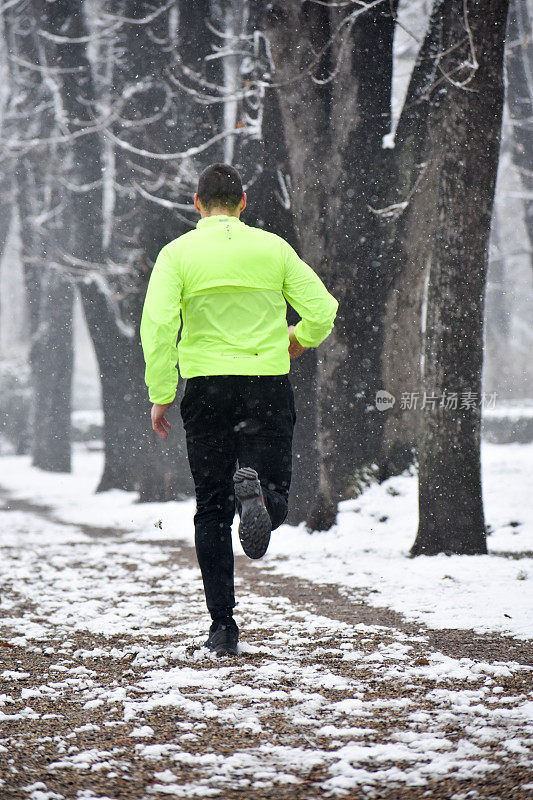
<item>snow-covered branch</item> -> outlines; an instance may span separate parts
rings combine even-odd
[[[121,139],[108,129],[104,128],[102,130],[103,134],[114,142],[120,148],[128,152],[150,159],[161,161],[166,161],[185,160],[201,153],[210,148],[215,144],[230,135],[241,135],[247,131],[243,128],[237,128],[216,134],[202,144],[188,149],[184,151],[171,153],[158,153],[152,152],[143,148],[139,148]]]

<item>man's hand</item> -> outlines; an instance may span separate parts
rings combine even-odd
[[[290,361],[300,356],[304,351],[308,349],[300,344],[296,338],[294,331],[295,331],[295,326],[290,325],[292,326],[288,326],[288,332],[290,341],[289,350]]]
[[[165,412],[173,403],[161,404],[154,403],[151,412],[151,417],[153,430],[160,436],[167,440],[168,434],[171,428],[171,425],[165,417]]]

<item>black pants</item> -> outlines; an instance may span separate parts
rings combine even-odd
[[[264,501],[275,529],[286,519],[292,466],[292,440],[295,417],[293,392],[288,377],[284,376],[219,376],[197,377],[188,380],[181,404],[181,412],[186,435],[189,462],[196,490],[195,545],[204,584],[207,606],[213,619],[231,615],[235,604],[234,589],[234,570],[231,529],[235,511],[233,475],[237,465],[251,467],[257,471],[261,482]]]

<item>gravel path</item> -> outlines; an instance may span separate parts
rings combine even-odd
[[[2,624],[0,631],[0,797],[35,800],[146,800],[159,797],[308,800],[327,797],[362,798],[506,799],[533,797],[532,644],[505,637],[480,635],[470,631],[436,631],[408,622],[391,610],[374,608],[339,587],[282,577],[240,556],[236,558],[242,650],[240,657],[213,658],[202,646],[208,624],[193,550],[167,541],[138,542],[130,533],[62,523],[48,508],[21,501],[9,501],[2,509]]]

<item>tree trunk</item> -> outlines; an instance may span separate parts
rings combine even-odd
[[[34,407],[32,452],[35,466],[53,471],[70,471],[70,461],[73,288],[69,277],[61,272],[56,256],[58,243],[64,233],[60,222],[61,194],[58,190],[57,181],[59,159],[56,145],[43,144],[38,149],[32,146],[24,153],[24,139],[48,137],[56,130],[49,94],[50,86],[45,79],[36,82],[34,70],[26,67],[26,62],[39,64],[44,76],[47,70],[39,45],[39,10],[31,6],[8,12],[7,21],[10,50],[22,59],[12,65],[11,80],[15,111],[21,94],[26,103],[37,110],[29,121],[27,130],[18,142],[21,152],[14,168],[21,225],[25,233],[23,240],[23,261],[29,304],[32,341],[30,358]]]
[[[378,205],[390,155],[382,146],[382,138],[389,131],[392,58],[393,18],[381,10],[370,9],[340,29],[346,9],[293,1],[289,3],[271,3],[264,14],[290,161],[293,207],[302,257],[316,269],[341,304],[334,333],[318,351],[316,376],[313,388],[317,396],[315,426],[319,458],[318,483],[307,524],[313,529],[328,529],[335,521],[338,500],[354,489],[358,481],[358,471],[373,460],[379,436],[380,421],[369,401],[377,389],[382,332],[384,281],[380,223],[368,207]]]
[[[429,272],[423,382],[426,406],[422,412],[422,431],[419,450],[419,530],[410,554],[432,555],[440,552],[470,554],[487,552],[481,488],[480,459],[481,376],[483,351],[483,312],[491,219],[498,159],[503,98],[502,64],[508,0],[471,1],[466,17],[462,0],[442,0],[444,50],[440,63],[442,75],[432,93],[439,121],[437,128],[441,149],[436,208],[436,225]],[[457,409],[452,400],[452,392],[457,393]],[[470,34],[476,57],[469,49]]]
[[[144,362],[138,333],[144,298],[150,272],[159,251],[166,244],[195,225],[195,213],[190,213],[190,221],[181,213],[165,206],[168,201],[192,205],[192,195],[198,172],[211,161],[220,159],[223,147],[221,143],[194,158],[162,161],[116,148],[116,180],[120,188],[116,206],[116,221],[110,249],[114,261],[129,264],[134,275],[134,291],[124,286],[123,315],[134,332],[128,359],[130,374],[127,390],[132,421],[132,454],[135,458],[136,482],[141,501],[172,499],[193,491],[187,463],[185,442],[178,409],[171,410],[174,421],[171,437],[164,443],[151,429],[147,392],[144,383]],[[125,22],[116,45],[117,57],[112,79],[114,92],[128,98],[121,109],[121,118],[134,123],[130,126],[114,125],[114,134],[130,146],[149,152],[163,154],[179,152],[208,141],[220,124],[220,111],[201,105],[180,88],[169,84],[170,76],[183,81],[190,79],[190,71],[209,80],[218,75],[218,63],[206,66],[205,57],[212,52],[213,36],[206,25],[210,12],[210,0],[201,0],[197,3],[179,2],[147,23]],[[143,20],[153,8],[150,3],[139,3],[135,0],[121,0],[112,4],[114,13],[129,19]],[[162,203],[151,200],[146,193],[161,197]]]
[[[525,221],[529,239],[529,248],[533,258],[533,132],[532,128],[533,108],[533,43],[531,34],[533,21],[525,0],[511,0],[509,11],[507,32],[508,44],[506,51],[507,91],[508,104],[512,129],[512,150],[514,162],[520,174],[524,188],[524,199]]]
[[[39,325],[33,339],[30,356],[33,378],[33,433],[33,465],[41,469],[57,472],[69,472],[71,468],[70,446],[71,434],[71,391],[73,360],[72,335],[72,319],[74,292],[72,283],[56,269],[47,269],[42,276]]]
[[[106,283],[106,278],[90,272],[98,264],[104,269],[102,202],[102,170],[101,141],[97,132],[74,138],[69,144],[62,171],[70,189],[63,188],[68,214],[64,215],[59,257],[67,264],[87,264],[88,277],[77,280],[83,308],[99,366],[103,400],[105,461],[98,491],[114,488],[130,490],[135,488],[134,469],[131,462],[137,452],[133,447],[129,422],[128,404],[125,400],[129,390],[128,354],[133,333],[128,337],[125,325],[120,325],[120,310],[112,298],[113,290]],[[91,69],[87,54],[87,31],[80,3],[73,3],[69,0],[56,0],[52,3],[39,3],[39,18],[41,27],[53,40],[46,39],[45,52],[48,60],[63,69],[59,82],[62,108],[70,130],[76,132],[91,125],[90,111],[95,108],[96,98]],[[82,192],[75,186],[86,186]]]
[[[104,410],[104,434],[105,456],[104,469],[97,490],[99,492],[114,489],[132,490],[136,488],[134,467],[132,463],[132,434],[130,422],[131,417],[129,356],[132,335],[117,318],[119,312],[109,295],[109,290],[104,280],[93,274],[77,282],[88,327],[95,350],[99,369],[102,391],[102,406]]]
[[[106,170],[111,170],[111,183],[105,173],[101,138],[97,132],[75,137],[69,142],[63,172],[70,215],[64,220],[61,259],[78,270],[86,268],[88,277],[79,277],[79,287],[85,314],[100,368],[104,417],[105,466],[98,490],[138,488],[141,500],[160,500],[181,496],[192,488],[185,461],[183,437],[173,431],[173,448],[160,444],[151,429],[144,383],[144,367],[137,330],[146,286],[146,275],[160,247],[173,237],[170,212],[138,196],[131,183],[150,174],[156,183],[160,177],[142,157],[124,156],[122,149],[110,152],[106,142],[103,146],[107,153]],[[158,120],[158,113],[169,99],[163,75],[171,57],[171,8],[151,20],[143,21],[153,9],[150,4],[119,0],[105,4],[111,12],[126,19],[118,37],[110,43],[104,34],[96,41],[101,52],[89,63],[87,42],[88,38],[81,2],[59,1],[39,4],[41,24],[48,34],[45,54],[64,70],[58,80],[62,109],[71,132],[77,133],[93,124],[92,114],[118,112],[123,121],[112,126],[113,132],[133,145],[163,152],[179,150],[171,124],[172,108]],[[106,259],[121,264],[120,270],[106,267]],[[124,278],[124,264],[130,264],[129,274]],[[103,219],[104,199],[109,219]],[[113,58],[113,69],[106,71],[105,64],[109,65]],[[129,21],[132,17],[139,20],[138,25]]]
[[[267,88],[262,99],[260,119],[260,138],[253,136],[241,139],[235,150],[235,164],[243,176],[248,194],[247,206],[243,216],[246,223],[263,228],[285,238],[296,250],[300,250],[292,206],[291,187],[292,183],[290,163],[277,91],[271,88]],[[289,505],[288,523],[296,524],[305,519],[314,500],[318,483],[318,459],[316,433],[316,354],[311,351],[291,364],[290,378],[294,389],[297,418],[293,444],[293,474]],[[250,3],[249,32],[253,32],[260,27],[264,4],[259,0]],[[261,51],[254,54],[259,78],[264,79],[266,53]],[[252,101],[249,108],[244,101],[241,117],[257,115],[257,109]],[[288,307],[288,324],[295,324],[298,318],[293,309]]]
[[[0,258],[3,253],[12,218],[12,211],[14,203],[14,196],[12,186],[12,160],[5,153],[0,174]],[[6,118],[10,91],[9,68],[9,56],[5,28],[4,14],[0,14],[0,137],[3,137],[6,127]]]
[[[13,206],[14,196],[9,176],[5,174],[0,175],[0,259],[3,255],[12,219]]]
[[[421,358],[424,323],[423,313],[429,261],[435,220],[436,177],[439,165],[438,154],[431,149],[430,133],[434,123],[428,90],[437,78],[442,39],[442,21],[441,4],[437,3],[431,16],[426,36],[416,61],[395,135],[394,160],[391,182],[395,189],[387,198],[381,213],[388,230],[387,252],[389,283],[387,292],[383,347],[381,358],[382,387],[396,399],[393,406],[386,406],[382,412],[383,428],[378,459],[378,478],[382,481],[405,470],[414,460],[420,417],[419,403]]]
[[[298,251],[299,244],[294,222],[290,191],[291,182],[290,165],[285,140],[277,93],[274,89],[266,89],[262,112],[262,138],[258,148],[254,148],[251,160],[261,163],[261,171],[250,188],[245,216],[247,224],[256,225],[283,237]],[[314,351],[310,351],[291,363],[290,378],[294,390],[297,419],[293,443],[293,474],[289,505],[288,524],[297,524],[305,519],[315,498],[318,484],[318,457],[316,431],[316,355]],[[288,324],[294,324],[299,320],[297,315],[290,306],[288,312]],[[244,175],[251,171],[244,168]]]

